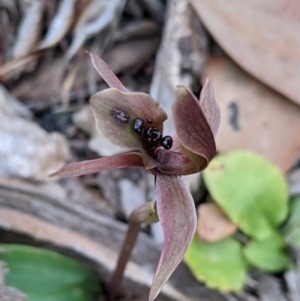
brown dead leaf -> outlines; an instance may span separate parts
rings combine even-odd
[[[18,29],[18,35],[14,46],[12,52],[12,58],[18,58],[23,57],[30,54],[35,48],[41,32],[42,28],[42,21],[43,17],[44,5],[43,1],[37,0],[32,0],[34,1],[29,1],[27,10],[22,20]]]
[[[282,0],[267,0],[263,1],[259,0],[244,1],[236,0],[227,1],[221,0],[190,0],[190,1],[207,28],[222,47],[237,63],[254,76],[266,84],[300,105],[300,87],[299,83],[300,73],[300,16],[299,1],[295,0],[284,1]]]
[[[77,52],[86,40],[91,37],[102,33],[104,29],[113,24],[116,24],[125,5],[125,0],[106,0],[102,1],[94,0],[88,4],[75,25],[72,43],[69,48],[66,54],[66,59],[71,59]]]
[[[213,58],[208,64],[206,72],[213,82],[216,98],[220,106],[222,117],[220,128],[217,138],[217,146],[218,150],[223,152],[238,149],[246,149],[254,151],[266,157],[276,165],[284,172],[290,168],[300,150],[300,141],[299,137],[300,129],[300,107],[288,101],[282,96],[276,93],[247,74],[228,59],[219,59]]]
[[[221,210],[218,205],[212,202],[208,203],[201,204],[198,208],[198,219],[197,232],[199,237],[204,240],[211,242],[217,241],[222,239],[236,232],[237,226],[231,222],[225,214]]]
[[[58,10],[51,23],[44,38],[40,43],[38,48],[43,49],[55,46],[66,34],[70,28],[74,19],[76,10],[75,11],[75,6],[78,0],[61,0]]]
[[[36,52],[27,56],[19,58],[17,58],[13,60],[8,62],[0,67],[0,76],[2,76],[8,73],[13,72],[19,72],[24,69],[25,69],[27,64],[31,63],[35,63],[34,62],[36,59],[41,53],[36,53]]]

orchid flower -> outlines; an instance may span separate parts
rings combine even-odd
[[[187,89],[182,86],[177,86],[177,94],[173,106],[173,114],[176,133],[173,137],[163,135],[163,122],[167,119],[167,115],[157,102],[147,94],[128,91],[103,60],[95,54],[88,52],[94,67],[110,88],[95,94],[90,101],[94,115],[97,129],[112,142],[122,147],[126,147],[130,150],[123,154],[75,163],[70,163],[52,175],[60,177],[76,176],[108,170],[127,167],[143,168],[154,175],[156,196],[155,206],[138,208],[131,216],[130,221],[134,223],[137,216],[138,221],[151,222],[160,221],[163,230],[164,240],[161,256],[154,276],[149,296],[149,301],[154,300],[170,276],[181,261],[195,233],[197,218],[193,199],[181,176],[199,172],[206,168],[216,152],[215,138],[220,124],[220,110],[214,96],[213,88],[210,80],[206,77],[199,100]],[[134,240],[140,227],[133,226],[135,234],[127,239],[127,245],[123,245],[123,251],[127,249],[129,241]],[[127,253],[119,263],[124,270],[129,255]],[[118,279],[112,282],[117,285]],[[154,215],[159,218],[149,218]]]

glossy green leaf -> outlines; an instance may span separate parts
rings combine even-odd
[[[287,243],[299,249],[300,249],[300,197],[297,197],[297,198],[291,201],[290,210],[290,216],[284,228],[284,232],[286,240]]]
[[[88,269],[77,261],[48,250],[22,245],[0,245],[0,248],[6,252],[0,254],[0,260],[6,262],[9,272],[6,276],[6,281],[7,285],[14,287],[18,289],[27,295],[29,301],[84,301],[95,300],[96,294],[100,292],[99,286],[95,277]]]
[[[206,283],[209,287],[217,289],[221,291],[237,291],[241,289],[245,281],[247,268],[241,250],[241,244],[232,238],[228,238],[212,243],[202,241],[195,236],[188,250],[185,255],[185,261],[194,275],[198,280]]]
[[[251,265],[263,271],[273,273],[282,271],[287,269],[291,264],[288,256],[282,244],[277,241],[272,237],[262,241],[258,241],[254,240],[251,241],[244,247],[243,252],[246,259]]]
[[[263,239],[274,234],[275,228],[286,218],[288,210],[288,195],[287,186],[284,177],[276,167],[263,158],[253,153],[246,151],[235,151],[227,154],[218,156],[211,162],[209,166],[204,172],[204,180],[212,197],[235,224],[248,235],[258,239]]]

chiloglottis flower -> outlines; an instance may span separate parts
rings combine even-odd
[[[154,300],[172,273],[181,261],[195,233],[197,218],[193,199],[181,176],[199,172],[206,168],[208,164],[214,156],[216,151],[215,139],[220,123],[220,110],[214,96],[213,88],[210,80],[206,77],[199,100],[186,88],[182,86],[177,86],[177,93],[173,105],[173,115],[176,134],[172,137],[163,135],[163,122],[167,119],[167,115],[157,102],[147,94],[128,91],[102,59],[93,53],[89,53],[94,67],[110,88],[95,94],[90,101],[93,111],[98,131],[113,143],[129,149],[127,153],[82,162],[70,163],[52,175],[59,177],[79,176],[80,175],[127,167],[143,168],[155,176],[156,202],[156,209],[164,234],[164,241],[161,256],[153,280],[149,296],[150,301]]]

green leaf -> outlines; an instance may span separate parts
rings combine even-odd
[[[290,210],[290,216],[285,226],[283,231],[285,235],[286,241],[289,244],[299,249],[300,249],[300,197],[298,197],[291,201]]]
[[[261,241],[252,240],[244,247],[243,252],[246,259],[250,264],[259,269],[263,271],[273,273],[282,271],[287,269],[292,265],[287,254],[282,246],[282,244],[278,244],[278,241],[272,237],[268,238],[268,239]]]
[[[28,301],[85,301],[94,300],[95,294],[100,291],[97,281],[91,271],[77,261],[48,250],[22,245],[0,245],[5,252],[0,254],[0,260],[6,262],[9,272],[6,276],[6,281],[7,285],[17,288],[28,296]]]
[[[221,291],[237,291],[241,289],[245,281],[247,268],[241,250],[241,244],[232,238],[227,238],[213,243],[203,242],[195,236],[188,250],[185,255],[185,261],[196,278],[200,281],[204,281],[209,287],[217,289]]]
[[[204,172],[204,180],[212,197],[234,223],[238,225],[240,229],[248,235],[258,239],[263,239],[274,234],[275,228],[279,224],[286,218],[288,210],[288,192],[286,183],[284,177],[276,167],[263,158],[253,153],[246,151],[235,151],[227,154],[218,156],[211,162],[209,166]]]

